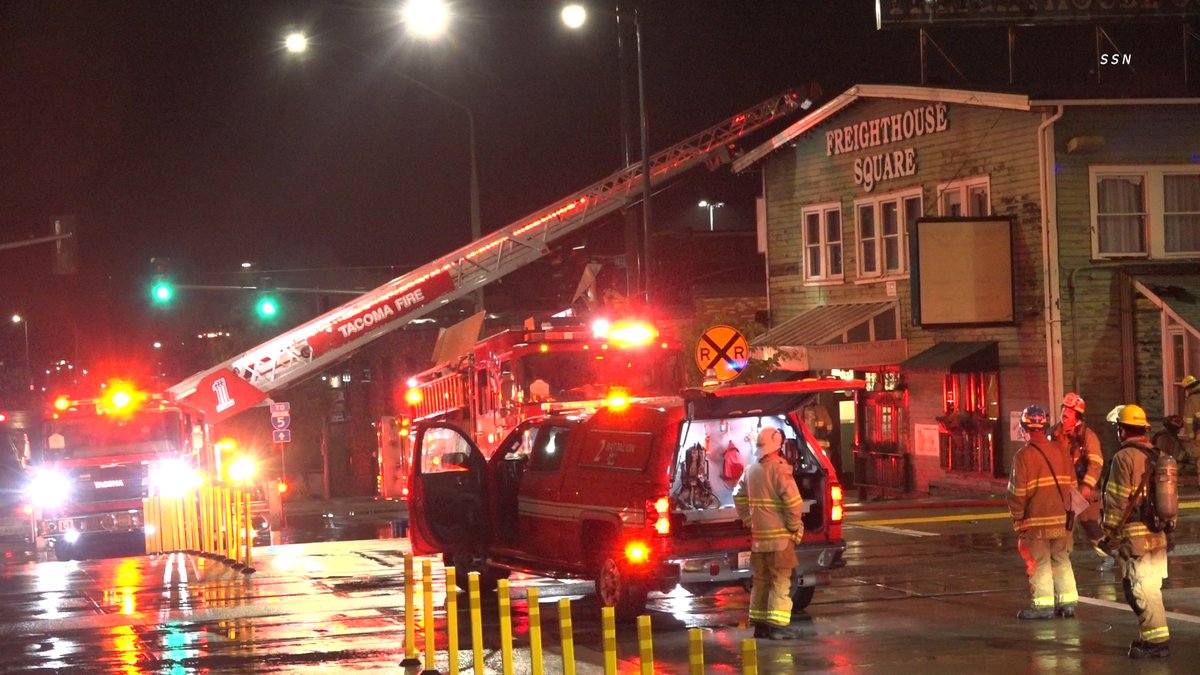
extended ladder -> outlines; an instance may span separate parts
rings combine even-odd
[[[166,390],[168,397],[203,411],[212,423],[252,406],[272,392],[328,366],[371,341],[546,255],[553,243],[629,203],[641,195],[641,162],[629,166],[570,196],[387,283],[351,301],[205,371],[195,374]],[[791,90],[765,101],[650,157],[650,185],[659,184],[707,160],[711,165],[728,161],[728,144],[799,107],[801,98]]]

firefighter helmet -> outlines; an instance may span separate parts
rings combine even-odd
[[[1021,427],[1027,430],[1035,429],[1039,430],[1045,428],[1048,420],[1048,416],[1046,411],[1042,407],[1035,404],[1027,407],[1022,411],[1020,421]]]
[[[1061,407],[1075,410],[1078,414],[1083,415],[1086,410],[1086,404],[1084,399],[1078,394],[1074,392],[1069,392],[1064,396]]]
[[[1164,427],[1169,431],[1176,434],[1184,428],[1184,421],[1181,415],[1175,414],[1165,417],[1163,420]]]
[[[1116,416],[1116,423],[1123,426],[1136,427],[1147,429],[1150,427],[1146,414],[1143,408],[1136,404],[1127,404],[1122,406]]]
[[[1194,388],[1200,383],[1195,376],[1189,374],[1183,377],[1182,381],[1180,382],[1180,386],[1187,390]]]

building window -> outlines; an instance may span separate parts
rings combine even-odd
[[[842,252],[842,229],[840,203],[809,206],[802,211],[804,250],[804,273],[806,281],[816,281],[839,280],[843,278]]]
[[[902,193],[893,193],[871,200],[860,200],[855,203],[858,225],[858,273],[860,278],[899,276],[906,273],[908,252],[906,231],[923,214],[920,188]]]
[[[988,176],[978,176],[939,184],[938,189],[938,197],[939,215],[947,217],[977,217],[990,215],[990,185]]]
[[[1152,258],[1193,257],[1200,254],[1200,168],[1189,166],[1093,166],[1090,170],[1093,255],[1098,258],[1121,257],[1147,257]]]

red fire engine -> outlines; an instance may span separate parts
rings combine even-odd
[[[405,398],[409,408],[404,416],[382,420],[380,441],[395,444],[389,451],[381,445],[381,475],[392,490],[403,494],[409,459],[405,440],[409,422],[447,421],[468,429],[485,455],[490,455],[504,435],[525,419],[550,413],[576,410],[592,412],[615,397],[643,399],[678,395],[686,383],[686,357],[681,341],[661,335],[652,325],[646,322],[594,320],[591,325],[580,324],[578,317],[540,321],[530,320],[523,329],[502,331],[477,343],[471,351],[455,363],[438,366],[411,377]]]

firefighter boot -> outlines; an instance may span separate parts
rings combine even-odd
[[[1050,607],[1042,608],[1028,608],[1019,611],[1017,617],[1021,620],[1046,620],[1054,618],[1055,614],[1054,608]]]
[[[757,639],[767,639],[770,635],[770,628],[768,624],[756,623],[754,626],[754,633],[753,637]]]
[[[775,626],[773,625],[768,628],[768,639],[773,640],[792,640],[802,638],[801,630],[797,627],[787,626]]]
[[[1169,641],[1157,642],[1148,642],[1140,640],[1131,642],[1128,653],[1128,656],[1133,659],[1160,658],[1164,658],[1169,656]]]
[[[1057,617],[1064,618],[1075,618],[1077,605],[1076,603],[1071,603],[1069,604],[1065,604],[1055,608],[1054,612]]]

